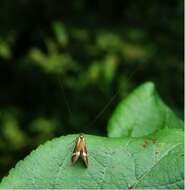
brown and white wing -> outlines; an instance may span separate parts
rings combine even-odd
[[[80,152],[78,150],[77,152],[73,152],[71,159],[73,165],[76,161],[77,161],[80,155]]]
[[[88,167],[88,158],[86,145],[84,143],[84,145],[80,153],[80,155],[85,164],[86,167]]]
[[[80,151],[78,145],[79,147],[79,140],[77,137],[76,142],[72,155],[71,160],[73,165],[76,161],[77,161],[80,155]]]

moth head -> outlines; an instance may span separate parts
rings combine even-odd
[[[84,137],[82,133],[81,132],[79,136],[81,140],[82,139],[84,138]]]

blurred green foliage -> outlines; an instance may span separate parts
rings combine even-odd
[[[156,1],[125,1],[117,0],[99,1],[77,0],[73,1],[25,0],[12,1],[8,0],[1,0],[0,5],[0,20],[1,24],[0,33],[0,130],[0,176],[4,176],[13,165],[41,143],[56,136],[67,134],[83,132],[89,134],[106,135],[106,123],[115,105],[135,87],[146,80],[150,80],[154,82],[164,100],[182,117],[183,113],[183,1],[170,0],[166,2]],[[116,93],[116,98],[97,120],[95,118]]]

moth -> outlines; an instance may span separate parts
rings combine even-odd
[[[88,167],[88,160],[87,149],[85,141],[83,134],[80,134],[78,138],[77,137],[76,142],[74,150],[72,154],[71,160],[73,165],[79,158],[80,157],[81,157],[86,167]]]

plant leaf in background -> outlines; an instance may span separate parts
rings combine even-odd
[[[154,84],[150,82],[147,82],[140,86],[117,106],[117,107],[109,121],[108,126],[108,136],[113,137],[129,136],[134,137],[139,137],[152,134],[161,128],[167,127],[168,128],[183,128],[183,122],[177,118],[175,114],[165,105],[156,92]]]
[[[15,168],[11,170],[8,176],[3,179],[0,185],[0,189],[27,188],[68,188],[83,189],[90,188],[128,189],[128,187],[143,189],[183,189],[183,181],[184,177],[183,164],[183,131],[181,127],[182,123],[164,104],[156,94],[153,83],[146,83],[137,89],[124,101],[118,106],[111,119],[108,126],[109,136],[115,136],[120,138],[110,138],[93,136],[89,135],[85,135],[89,156],[89,167],[85,168],[82,161],[79,160],[75,165],[71,165],[71,156],[74,146],[74,140],[78,135],[70,135],[61,137],[53,140],[41,146],[30,154],[25,160],[19,162]],[[125,123],[125,126],[120,125],[121,122]],[[140,132],[137,128],[141,128]]]

